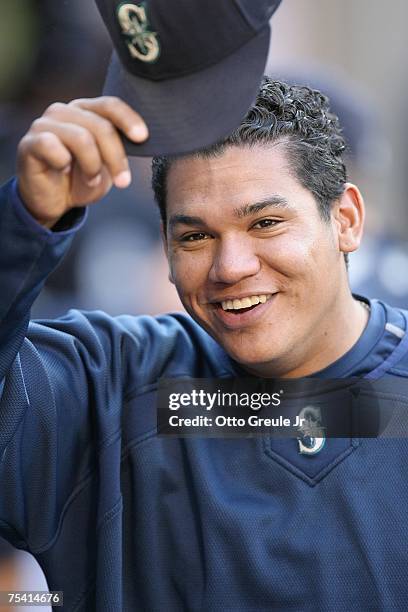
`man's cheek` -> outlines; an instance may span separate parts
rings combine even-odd
[[[267,245],[263,252],[263,258],[267,263],[268,267],[289,278],[295,276],[303,275],[308,267],[308,263],[315,260],[314,244],[310,241],[304,241],[294,238],[290,240],[278,240]]]
[[[173,283],[184,306],[189,307],[186,302],[190,302],[191,296],[193,294],[197,291],[197,280],[194,275],[194,271],[192,267],[184,263],[186,262],[177,262],[171,261],[169,265],[170,275]]]
[[[206,282],[211,264],[208,257],[204,257],[202,254],[186,252],[176,252],[169,257],[169,267],[174,283],[183,290],[199,290]]]
[[[177,252],[169,254],[169,275],[174,283],[178,289],[181,282],[185,276],[183,260]]]

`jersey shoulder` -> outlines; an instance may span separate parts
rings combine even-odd
[[[71,365],[79,354],[82,363],[92,364],[92,370],[120,369],[124,379],[131,380],[138,386],[153,384],[161,378],[183,377],[205,378],[226,376],[231,373],[230,361],[224,350],[189,315],[179,312],[156,316],[142,315],[131,315],[111,316],[101,311],[90,311],[70,310],[65,316],[52,320],[33,321],[30,325],[28,337],[43,354],[58,351],[64,354]]]
[[[386,326],[387,330],[399,337],[401,341],[396,350],[399,352],[399,358],[395,365],[390,369],[389,374],[402,377],[408,377],[408,309],[402,309],[390,306],[383,303],[383,306],[386,312],[386,317],[387,321]]]

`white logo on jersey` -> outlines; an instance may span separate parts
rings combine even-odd
[[[298,429],[301,435],[297,439],[299,447],[300,454],[313,455],[321,451],[325,444],[326,438],[324,434],[324,429],[321,423],[321,414],[320,409],[313,406],[307,406],[299,412],[299,419],[304,419],[303,424]]]

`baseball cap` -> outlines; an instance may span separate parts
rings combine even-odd
[[[111,37],[114,49],[104,88],[104,94],[119,96],[140,114],[149,128],[149,140],[138,145],[124,138],[127,154],[141,156],[183,154],[211,145],[229,134],[239,125],[255,98],[262,78],[268,54],[270,38],[270,19],[282,0],[150,0],[140,1],[96,0],[99,10]]]

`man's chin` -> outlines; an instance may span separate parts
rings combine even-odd
[[[278,362],[280,357],[284,352],[284,347],[280,347],[278,340],[273,338],[270,330],[266,338],[264,325],[256,325],[237,330],[219,330],[217,326],[202,318],[196,315],[195,311],[191,311],[190,314],[199,325],[206,330],[209,334],[224,350],[229,356],[243,368],[249,371],[267,369],[269,364]]]
[[[243,346],[236,346],[228,342],[223,343],[219,341],[219,342],[227,354],[244,369],[248,370],[250,372],[262,371],[266,369],[273,368],[273,365],[279,361],[279,351],[271,351],[269,347],[265,348],[265,341],[262,342],[262,346],[258,348],[252,343],[246,343],[249,345],[244,348]]]

